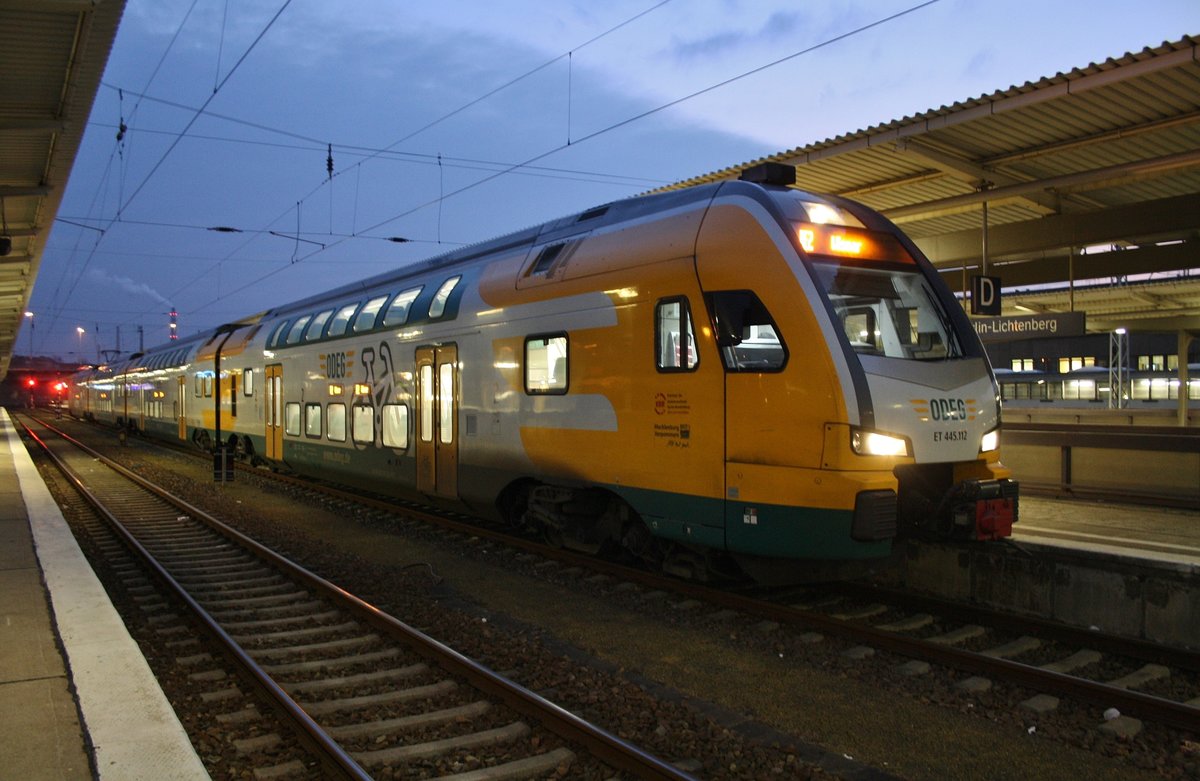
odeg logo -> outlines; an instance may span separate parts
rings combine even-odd
[[[965,402],[961,399],[930,399],[930,414],[933,421],[959,421],[967,419],[967,410]]]

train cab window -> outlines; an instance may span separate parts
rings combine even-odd
[[[305,435],[310,438],[319,438],[322,433],[322,406],[318,403],[308,403],[305,405],[304,424]]]
[[[376,319],[380,310],[387,299],[387,295],[368,300],[355,317],[352,328],[355,333],[369,331],[374,327]]]
[[[461,276],[456,276],[446,280],[438,290],[430,304],[429,313],[429,318],[439,318],[443,316],[450,296],[461,279]]]
[[[340,336],[344,334],[351,319],[359,304],[356,302],[344,306],[335,314],[327,332],[327,337],[333,337]]]
[[[725,369],[732,372],[760,372],[781,370],[787,362],[788,352],[769,313],[756,295],[750,291],[723,291],[706,294],[706,299]]]
[[[394,327],[404,325],[407,321],[411,305],[422,291],[423,286],[403,291],[396,296],[388,307],[384,314],[382,323],[383,327]]]
[[[304,329],[312,318],[310,314],[296,320],[288,333],[286,340],[287,345],[299,344],[304,333]]]
[[[403,404],[385,404],[382,408],[382,443],[384,447],[400,449],[408,449],[408,406]]]
[[[917,265],[913,262],[879,261],[866,264],[862,261],[810,254],[816,279],[832,306],[851,348],[859,354],[911,360],[940,360],[962,357],[962,348],[949,315]],[[879,239],[879,234],[871,234],[872,238]]]
[[[525,342],[525,390],[527,394],[535,395],[544,394],[567,394],[569,377],[568,350],[568,338],[566,334],[557,335],[528,337]]]
[[[301,431],[301,410],[299,402],[288,402],[285,406],[284,415],[285,433],[290,436],[299,436]]]
[[[317,340],[321,337],[325,324],[333,314],[333,310],[329,309],[321,312],[314,316],[305,331],[303,338],[305,342],[309,342]]]
[[[657,368],[661,372],[672,372],[695,371],[699,362],[699,357],[695,342],[693,322],[689,306],[686,297],[660,300],[656,306],[655,329],[656,355]]]
[[[332,441],[346,442],[346,406],[342,403],[332,403],[328,405],[326,412],[327,420],[327,438]]]
[[[352,409],[352,435],[354,443],[365,444],[374,444],[374,408],[367,404],[355,404]]]
[[[248,397],[253,396],[254,392],[253,373],[253,369],[247,368],[242,371],[243,392],[244,396]]]

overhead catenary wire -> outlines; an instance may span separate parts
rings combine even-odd
[[[941,0],[925,0],[914,5],[819,42],[777,59],[609,125],[579,138],[569,145],[564,143],[544,151],[510,167],[487,176],[392,216],[365,229],[366,232],[375,231],[389,224],[442,201],[469,191],[521,168],[540,161],[563,150],[594,139],[683,103],[784,63],[897,20],[937,3]],[[347,239],[339,239],[320,249],[295,259],[287,266],[278,268],[261,276],[230,292],[229,295],[239,293],[264,281],[285,269],[342,244]],[[215,300],[206,303],[199,308],[213,304]]]

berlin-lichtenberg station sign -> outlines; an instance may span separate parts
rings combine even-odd
[[[1086,316],[1084,312],[1073,312],[1022,316],[981,318],[971,320],[973,327],[982,341],[991,342],[1044,337],[1062,337],[1084,335],[1086,327]]]

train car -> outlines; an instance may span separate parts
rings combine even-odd
[[[693,578],[738,570],[765,582],[826,577],[844,564],[886,557],[898,533],[978,540],[1006,537],[1017,516],[1017,487],[999,459],[1000,395],[983,348],[960,307],[914,244],[882,216],[850,200],[792,189],[795,171],[767,165],[743,179],[615,202],[274,309],[205,335],[160,378],[127,364],[128,388],[146,382],[174,390],[178,428],[144,425],[146,433],[233,444],[245,458],[381,493],[412,497],[541,530],[549,539],[583,551],[618,550]]]

